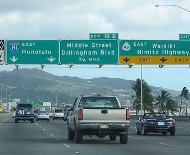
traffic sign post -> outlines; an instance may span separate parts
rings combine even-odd
[[[59,42],[56,40],[8,40],[7,43],[7,64],[58,64],[59,58]]]
[[[120,48],[119,55],[119,63],[122,64],[190,64],[190,43],[189,41],[169,40],[120,40],[119,45],[119,50]]]
[[[60,43],[60,64],[118,64],[118,41],[116,40],[62,40]]]
[[[4,64],[4,60],[5,50],[5,44],[4,40],[0,40],[0,65]]]

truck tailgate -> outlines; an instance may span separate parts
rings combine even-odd
[[[83,109],[83,121],[94,122],[121,122],[125,121],[126,123],[126,109]]]

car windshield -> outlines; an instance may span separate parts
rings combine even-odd
[[[55,113],[63,113],[63,111],[61,110],[55,110]]]
[[[39,111],[39,114],[46,114],[48,112],[44,111]]]
[[[34,113],[38,113],[40,111],[38,110],[34,110]]]
[[[144,118],[147,119],[163,119],[167,118],[166,114],[162,113],[148,113],[144,115]]]
[[[83,97],[79,105],[79,107],[88,108],[94,107],[97,108],[119,108],[119,105],[116,98],[114,97]]]

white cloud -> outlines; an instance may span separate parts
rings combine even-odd
[[[1,38],[8,39],[88,39],[90,32],[114,32],[119,33],[119,38],[124,39],[137,39],[135,40],[145,39],[149,40],[154,39],[178,39],[178,33],[190,33],[189,24],[190,26],[190,13],[176,7],[155,7],[155,4],[173,4],[181,6],[187,9],[190,9],[190,1],[184,0],[107,0],[54,0],[56,1],[48,0],[1,0],[0,9],[0,26]],[[140,78],[140,73],[139,69],[120,69],[117,65],[118,69],[104,69],[104,66],[101,70],[89,69],[67,70],[66,73],[71,75],[82,76],[86,73],[86,76],[110,76],[108,77],[116,76],[124,78],[126,77],[131,79]],[[150,72],[145,72],[144,79],[152,84],[163,85],[169,78],[171,82],[170,87],[175,88],[175,84],[176,79],[172,80],[170,75],[175,76],[175,71],[167,70],[166,72],[162,70],[155,70],[153,67]],[[180,76],[183,76],[178,87],[184,87],[183,83],[186,82],[188,74],[186,70],[182,72],[180,70],[175,70],[179,73],[177,78],[180,79]],[[56,66],[50,71],[57,74],[61,71]],[[158,78],[162,74],[167,77],[162,79]],[[9,66],[2,66],[3,69],[10,68]]]

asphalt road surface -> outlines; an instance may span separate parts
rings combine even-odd
[[[69,141],[67,138],[67,127],[66,123],[62,120],[57,120],[43,121],[35,121],[35,123],[25,122],[14,123],[14,119],[9,115],[0,116],[0,155],[73,155],[77,154],[84,155],[148,155],[152,154],[157,155],[165,155],[163,154],[172,155],[190,155],[190,123],[186,122],[176,122],[177,127],[176,136],[171,136],[168,134],[164,136],[160,134],[151,134],[146,136],[140,135],[136,135],[135,127],[134,125],[136,121],[132,119],[129,134],[129,139],[128,144],[120,144],[119,138],[118,136],[116,141],[110,141],[108,137],[101,139],[94,136],[92,137],[84,136],[83,144],[75,144],[74,141]]]

